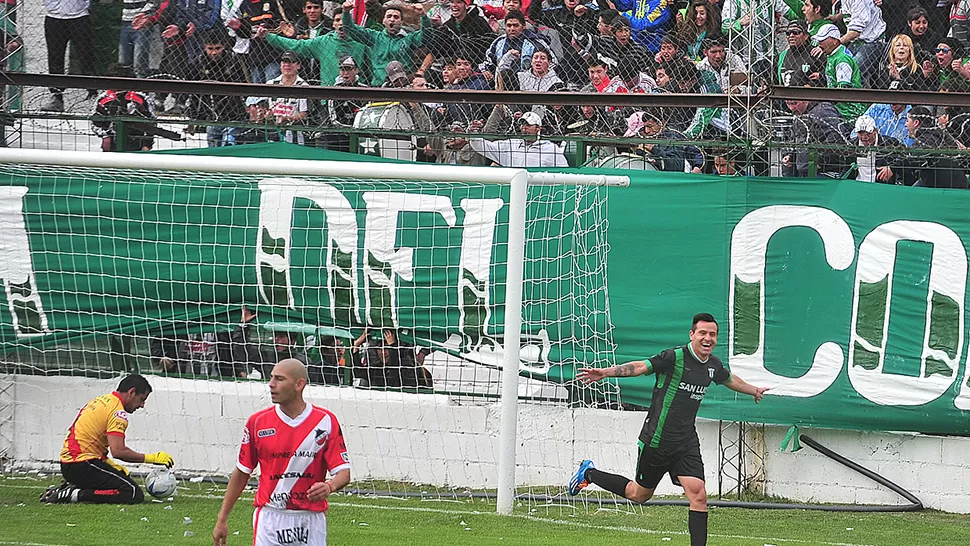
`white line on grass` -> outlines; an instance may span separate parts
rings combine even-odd
[[[30,542],[12,541],[8,541],[0,540],[0,545],[23,546],[65,546],[67,545],[56,544],[38,543]]]
[[[597,525],[580,522],[545,518],[523,514],[514,514],[508,517],[540,523],[577,527],[594,530],[625,532],[640,534],[661,535],[686,535],[686,531],[666,531],[628,526],[619,526]],[[459,515],[498,516],[492,512],[487,512],[471,510],[452,510],[424,507],[382,505],[339,501],[332,501],[329,505],[358,508],[366,508],[452,515]],[[711,534],[710,537],[719,538],[763,541],[767,543],[816,544],[822,546],[872,546],[859,544],[783,538],[755,537],[757,536]],[[179,494],[180,497],[198,499],[223,499],[222,495],[206,494]],[[60,545],[34,545],[29,543],[7,542],[0,542],[0,545],[7,544],[21,546],[62,546]],[[36,487],[3,484],[3,487],[23,489]],[[247,499],[253,496],[244,494],[240,498]],[[361,496],[357,498],[367,498]]]

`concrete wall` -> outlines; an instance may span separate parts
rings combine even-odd
[[[310,387],[306,399],[334,411],[344,428],[356,479],[385,479],[441,487],[493,488],[497,486],[498,405],[455,405],[447,396],[402,394],[333,387]],[[266,384],[211,382],[152,377],[154,391],[145,408],[132,415],[127,443],[138,451],[166,450],[173,454],[181,471],[226,474],[233,468],[238,441],[247,416],[270,403]],[[560,492],[580,460],[591,457],[599,468],[631,476],[635,465],[636,441],[645,413],[598,410],[574,410],[552,405],[521,405],[518,425],[517,482],[520,486],[548,486],[550,492]],[[901,434],[814,430],[809,433],[824,445],[885,476],[920,497],[926,506],[952,512],[970,512],[970,493],[963,484],[970,482],[970,465],[967,461],[970,439]],[[118,382],[60,377],[7,376],[0,381],[14,381],[15,417],[0,436],[15,461],[22,464],[55,460],[66,432],[78,410],[89,399],[112,390]],[[766,493],[803,502],[900,504],[903,499],[807,448],[793,454],[777,450],[786,428],[766,426],[763,451]],[[716,492],[718,465],[718,422],[698,421],[709,491]],[[675,494],[679,492],[665,479],[657,494]]]

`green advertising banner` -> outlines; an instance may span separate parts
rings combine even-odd
[[[721,323],[717,355],[745,381],[772,389],[760,405],[721,386],[709,389],[700,415],[718,419],[873,430],[970,434],[970,388],[966,372],[967,241],[970,237],[970,193],[836,181],[744,179],[622,171],[633,180],[630,188],[590,189],[534,188],[530,194],[524,318],[524,371],[555,381],[571,379],[575,365],[598,365],[644,358],[687,341],[692,314],[711,311]],[[0,271],[7,299],[0,307],[1,351],[41,350],[93,335],[154,335],[184,321],[232,322],[242,304],[279,319],[360,329],[365,324],[400,327],[485,363],[501,341],[507,232],[507,192],[501,187],[189,175],[161,178],[120,171],[25,169],[0,170]],[[647,406],[655,380],[640,376],[619,383],[622,402]]]

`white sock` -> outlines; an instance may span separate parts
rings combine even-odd
[[[75,488],[72,493],[70,498],[70,502],[73,503],[77,503],[80,490],[81,489]]]

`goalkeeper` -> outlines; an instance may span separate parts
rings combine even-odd
[[[173,457],[164,452],[143,454],[126,447],[125,434],[128,424],[128,414],[143,407],[153,388],[142,375],[133,374],[122,379],[116,391],[94,398],[81,409],[69,429],[60,454],[61,472],[65,480],[61,485],[48,488],[41,496],[41,501],[48,503],[75,503],[79,502],[133,504],[141,503],[144,499],[144,494],[138,484],[134,482],[125,468],[108,458],[108,451],[115,458],[126,462],[156,464],[171,467],[174,463]]]
[[[708,529],[707,498],[704,469],[695,424],[697,411],[709,385],[714,382],[741,393],[752,395],[757,403],[768,389],[752,386],[727,370],[712,352],[717,343],[718,326],[713,316],[707,313],[694,315],[689,335],[691,341],[688,345],[666,350],[646,361],[636,361],[608,368],[581,368],[576,378],[585,383],[609,377],[627,377],[656,373],[657,379],[648,416],[639,437],[639,452],[635,481],[595,469],[591,460],[584,460],[569,484],[569,495],[576,495],[591,482],[639,504],[650,499],[664,474],[670,473],[672,483],[682,486],[689,501],[688,527],[692,546],[706,546]]]

